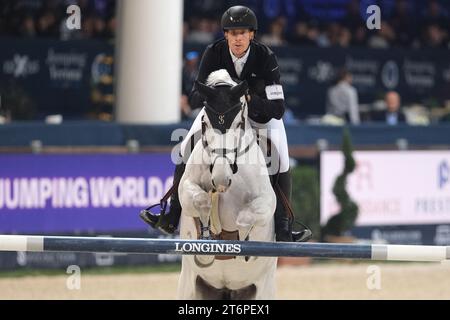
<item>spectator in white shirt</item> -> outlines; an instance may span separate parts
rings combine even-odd
[[[356,89],[351,85],[352,81],[352,75],[346,70],[344,69],[339,72],[336,84],[329,88],[327,94],[327,114],[335,116],[350,122],[352,124],[356,125],[360,124],[360,120],[358,100],[358,95]]]

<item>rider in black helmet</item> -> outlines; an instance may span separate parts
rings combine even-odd
[[[221,23],[224,34],[224,39],[219,40],[207,47],[201,61],[197,80],[204,83],[210,73],[219,69],[226,69],[232,78],[236,79],[237,82],[247,80],[249,87],[247,97],[249,116],[254,127],[267,129],[270,138],[277,149],[280,159],[279,173],[273,176],[272,180],[277,196],[277,207],[275,213],[275,228],[277,241],[305,241],[311,237],[311,231],[306,228],[300,232],[292,232],[293,217],[290,209],[291,185],[291,177],[289,169],[289,160],[287,139],[282,119],[284,111],[284,95],[280,79],[280,71],[275,54],[266,46],[253,39],[258,28],[257,18],[252,10],[244,6],[232,6],[222,16]],[[172,234],[178,226],[181,210],[177,189],[177,183],[182,177],[187,160],[185,154],[190,149],[189,142],[195,146],[195,133],[201,129],[201,118],[204,111],[202,109],[181,146],[181,155],[184,159],[182,163],[176,166],[174,177],[174,191],[171,197],[170,212],[155,217],[144,210],[140,216],[151,225]],[[194,86],[190,96],[190,104],[193,109],[203,107],[204,98]]]
[[[223,15],[221,21],[221,25],[223,30],[241,29],[247,29],[251,31],[257,31],[258,27],[257,18],[252,10],[244,6],[235,6],[228,9]]]

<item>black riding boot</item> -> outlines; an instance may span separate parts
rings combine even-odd
[[[178,226],[181,214],[181,210],[182,210],[178,194],[178,185],[171,196],[169,212],[161,216],[158,223],[157,227],[168,233],[173,234],[176,230]],[[185,163],[180,164],[176,165],[174,176],[174,182],[179,182],[184,173],[185,169]]]
[[[173,234],[176,230],[178,226],[181,214],[181,206],[178,195],[178,184],[185,170],[185,165],[186,164],[183,163],[176,165],[173,180],[177,185],[171,196],[170,201],[170,205],[169,212],[166,213],[162,212],[159,216],[151,214],[148,210],[143,210],[140,215],[143,220],[154,228],[157,228],[166,233]]]
[[[306,227],[301,231],[297,232],[293,230],[294,217],[291,217],[285,208],[280,193],[276,191],[277,200],[277,204],[275,214],[275,225],[276,241],[290,242],[305,241],[309,240],[312,235],[311,231]],[[292,188],[292,177],[289,169],[287,172],[281,173],[278,176],[278,180],[277,182],[281,190],[284,194],[290,205],[291,204]]]
[[[276,241],[291,242],[293,241],[292,234],[292,219],[290,219],[288,213],[285,209],[283,203],[280,193],[275,189],[277,201],[276,209],[274,214],[275,218],[275,225]],[[281,173],[278,176],[278,181],[275,181],[279,186],[282,192],[286,195],[287,199],[291,200],[291,176],[289,172]]]

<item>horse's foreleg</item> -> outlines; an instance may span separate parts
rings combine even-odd
[[[270,195],[264,195],[253,199],[238,213],[237,221],[236,221],[239,228],[240,236],[240,240],[245,240],[241,237],[246,237],[250,232],[253,226],[263,226],[270,222],[273,217],[274,212],[276,203],[276,200],[274,194],[272,199]]]
[[[180,195],[181,203],[182,207],[187,209],[183,210],[188,216],[195,217],[199,217],[201,224],[201,237],[205,239],[209,239],[211,235],[210,234],[209,226],[211,207],[211,195],[203,190],[199,185],[191,180],[187,179],[183,181],[183,189]]]
[[[269,202],[263,197],[258,197],[249,202],[247,206],[246,206],[239,212],[237,220],[238,225],[247,226],[251,225],[262,226],[266,225],[272,218],[274,213],[276,203]]]
[[[189,179],[185,179],[182,183],[179,194],[180,201],[183,208],[183,212],[188,216],[193,217],[199,217],[202,222],[203,223],[208,221],[211,208],[211,198],[209,194],[205,191],[196,183]]]

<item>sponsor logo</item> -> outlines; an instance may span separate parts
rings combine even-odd
[[[27,55],[15,54],[11,60],[6,60],[3,64],[3,72],[8,75],[12,75],[16,78],[21,78],[19,77],[25,78],[28,76],[36,74],[40,71],[40,66],[38,60],[33,60]]]
[[[421,61],[409,59],[405,59],[403,63],[403,71],[406,82],[408,86],[417,88],[422,89],[429,89],[434,87],[435,83],[436,67],[434,61]]]
[[[175,252],[192,253],[210,253],[214,254],[223,253],[232,253],[236,254],[241,252],[241,244],[228,244],[206,243],[192,243],[188,242],[184,243],[177,242],[175,243],[176,247]]]
[[[284,99],[284,94],[283,89],[281,85],[270,85],[265,87],[266,95],[268,100],[273,100]]]
[[[317,61],[315,65],[311,67],[308,71],[309,77],[319,83],[324,83],[330,81],[331,81],[334,76],[334,72],[333,65],[331,62],[319,60],[320,61]]]
[[[393,89],[397,87],[399,82],[399,69],[397,63],[394,61],[390,60],[385,63],[385,64],[382,69],[381,74],[381,79],[384,86],[389,89]]]
[[[371,233],[371,239],[376,243],[390,243],[401,244],[418,245],[423,244],[423,235],[420,229],[407,230],[401,230],[397,229],[391,230],[387,230],[373,229]]]
[[[65,52],[58,52],[53,48],[49,48],[46,60],[46,64],[48,65],[49,71],[50,80],[55,81],[55,84],[59,86],[64,85],[64,82],[76,83],[80,83],[83,78],[83,71],[87,63],[87,53]]]
[[[92,79],[95,84],[100,84],[98,83],[110,85],[112,84],[113,68],[113,56],[102,53],[95,57],[91,67],[91,73]]]

